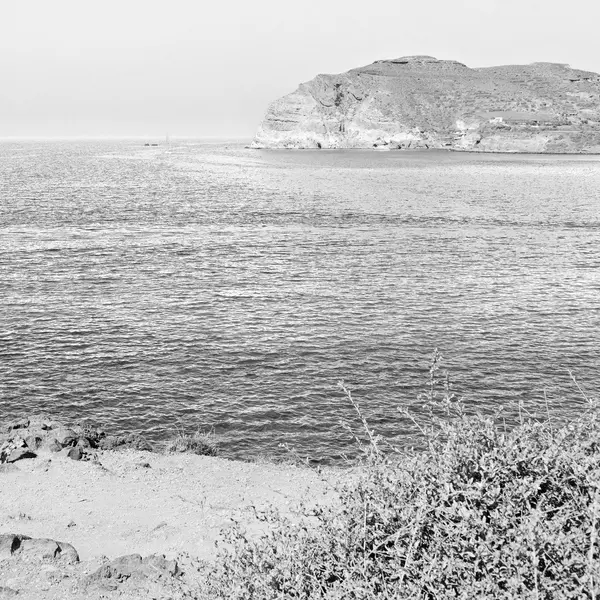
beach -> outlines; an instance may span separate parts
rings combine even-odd
[[[256,512],[272,507],[292,517],[299,503],[328,501],[331,489],[316,472],[305,467],[264,463],[248,463],[213,457],[182,454],[170,455],[134,450],[93,452],[93,460],[74,460],[49,452],[3,465],[0,471],[0,531],[27,536],[34,539],[49,539],[72,545],[79,555],[79,562],[73,563],[57,557],[43,556],[35,549],[29,554],[17,551],[12,557],[0,556],[0,598],[11,597],[10,589],[18,593],[18,598],[79,598],[146,597],[150,590],[153,598],[187,597],[186,593],[193,594],[194,582],[203,561],[214,560],[219,533],[238,521],[253,534],[260,534],[261,525],[255,518]],[[158,555],[177,563],[177,572],[173,575],[110,577],[92,576],[116,558],[137,554],[143,557]]]

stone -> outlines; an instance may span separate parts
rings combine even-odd
[[[22,419],[16,420],[8,424],[7,429],[9,433],[15,430],[21,429],[25,429],[30,426],[29,425],[30,421],[26,418]]]
[[[74,446],[77,442],[77,436],[75,432],[71,429],[62,427],[51,432],[54,438],[63,448],[69,446]]]
[[[60,554],[60,548],[56,541],[49,539],[40,538],[36,539],[31,538],[22,540],[19,551],[19,556],[28,560],[51,560],[57,558]]]
[[[28,536],[17,534],[0,534],[0,560],[4,560],[17,555],[21,558],[29,561],[44,560],[60,560],[66,563],[71,564],[79,562],[79,557],[75,548],[70,544],[62,542],[57,542],[51,539],[39,538],[31,538]]]
[[[24,438],[25,443],[30,450],[35,451],[39,449],[42,443],[42,437],[35,435],[29,435]]]
[[[64,563],[71,564],[79,562],[79,556],[75,548],[70,544],[49,539],[41,538],[29,538],[25,536],[16,536],[21,538],[19,547],[11,553],[16,554],[21,558],[28,561],[60,561]]]
[[[101,440],[107,436],[104,431],[92,422],[83,422],[83,423],[72,428],[77,434],[79,440],[78,443],[87,444],[93,448],[98,448]]]
[[[0,463],[8,462],[9,457],[18,449],[26,448],[24,441],[18,436],[14,436],[16,437],[11,438],[0,445]]]
[[[111,579],[119,581],[124,581],[131,577],[135,572],[139,570],[142,564],[142,557],[138,554],[132,554],[119,557],[101,567],[95,572],[90,575],[90,580],[96,580]]]
[[[99,447],[104,450],[129,449],[152,451],[154,450],[153,446],[146,440],[143,437],[136,434],[129,434],[122,436],[107,436],[100,441]]]
[[[60,457],[69,458],[72,460],[79,461],[85,459],[89,460],[91,457],[86,453],[85,449],[78,446],[67,446],[67,447],[60,449],[55,453]]]
[[[20,547],[23,540],[28,538],[25,536],[13,534],[0,534],[0,560],[4,560],[11,557]]]
[[[138,554],[132,554],[119,557],[108,563],[103,565],[96,571],[89,576],[88,580],[90,583],[95,581],[105,583],[109,581],[116,583],[121,583],[129,579],[160,579],[166,577],[176,577],[180,572],[176,561],[172,560],[167,560],[164,555],[153,555],[143,558]]]
[[[153,570],[162,575],[166,574],[173,577],[180,573],[177,562],[174,560],[167,560],[164,555],[153,554],[143,559],[143,564],[149,569]]]
[[[79,562],[79,557],[78,553],[74,547],[70,544],[62,542],[57,542],[60,552],[60,560],[65,563],[72,564]]]
[[[54,438],[48,438],[42,443],[42,448],[51,452],[60,452],[62,449],[62,447],[58,441]]]
[[[27,448],[16,448],[7,456],[6,461],[8,463],[13,463],[19,460],[23,459],[32,458],[36,458],[36,454]]]
[[[70,459],[78,461],[82,459],[83,455],[82,449],[79,447],[74,447],[72,448],[68,448],[69,451],[68,451],[67,455]],[[66,447],[65,450],[67,449]]]

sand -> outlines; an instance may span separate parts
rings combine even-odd
[[[0,534],[21,534],[36,538],[49,538],[74,545],[82,562],[76,565],[63,565],[56,561],[36,563],[16,556],[0,561],[0,597],[37,598],[148,597],[145,585],[126,588],[118,585],[115,589],[96,588],[78,592],[84,578],[111,559],[130,554],[162,554],[182,565],[214,560],[219,532],[241,521],[253,535],[261,532],[261,526],[254,518],[255,511],[272,506],[293,517],[300,503],[319,503],[332,501],[333,493],[326,480],[334,474],[320,475],[306,467],[238,462],[212,457],[180,454],[172,455],[127,450],[97,452],[95,461],[76,461],[49,453],[40,453],[36,459],[19,459],[8,472],[0,472]],[[156,584],[149,597],[187,597],[189,582],[173,591]]]

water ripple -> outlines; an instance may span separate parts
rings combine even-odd
[[[122,431],[141,431],[155,439],[165,438],[183,423],[190,428],[215,428],[229,456],[240,457],[279,452],[281,442],[328,461],[351,451],[351,442],[338,421],[354,416],[335,384],[342,378],[352,389],[376,428],[402,444],[410,429],[396,416],[398,404],[418,406],[417,396],[425,387],[429,354],[435,346],[443,351],[456,388],[478,409],[491,413],[498,404],[519,398],[542,405],[544,392],[563,410],[578,411],[583,403],[568,376],[570,368],[593,393],[600,361],[600,163],[597,158],[479,156],[443,153],[263,152],[245,150],[241,145],[181,144],[168,153],[131,142],[0,143],[0,402],[6,419],[24,412],[48,412],[65,419],[88,417]]]

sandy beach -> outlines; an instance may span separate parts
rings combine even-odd
[[[48,539],[73,545],[81,562],[73,563],[37,550],[0,555],[0,598],[75,598],[150,597],[193,597],[194,577],[199,565],[214,558],[219,532],[238,521],[255,534],[260,532],[260,524],[254,519],[255,511],[272,506],[292,516],[300,503],[326,501],[331,492],[323,477],[307,468],[295,466],[238,462],[212,457],[181,454],[169,455],[131,450],[118,451],[97,451],[94,459],[77,461],[49,452],[40,452],[36,458],[24,459],[2,466],[0,473],[0,534],[18,534],[35,539]],[[89,577],[118,557],[136,554],[143,556],[159,555],[177,563],[178,576],[136,577]]]

